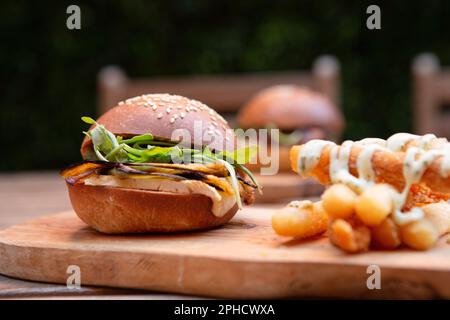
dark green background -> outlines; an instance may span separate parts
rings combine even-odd
[[[411,130],[411,94],[410,65],[414,56],[424,51],[431,51],[438,55],[443,64],[450,64],[450,1],[404,1],[376,2],[382,10],[382,30],[370,31],[365,28],[367,6],[375,2],[311,1],[279,2],[273,1],[108,1],[62,1],[56,2],[7,0],[0,3],[0,115],[1,151],[0,170],[12,170],[57,168],[79,159],[78,149],[82,136],[80,131],[85,128],[79,119],[81,115],[94,115],[96,102],[96,74],[101,67],[108,64],[117,64],[124,68],[130,76],[224,73],[267,70],[308,69],[319,54],[329,53],[337,56],[341,63],[343,79],[343,107],[347,122],[345,137],[355,139],[367,136],[385,137],[394,132]],[[66,6],[77,3],[82,9],[82,31],[69,31],[66,27]]]

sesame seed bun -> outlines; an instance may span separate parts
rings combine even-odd
[[[167,232],[175,232],[188,231],[212,228],[226,223],[234,216],[238,209],[236,204],[222,216],[215,216],[212,211],[212,201],[209,197],[199,194],[184,194],[96,185],[87,185],[83,183],[67,184],[70,198],[74,210],[81,220],[100,232],[115,234],[122,233]],[[202,134],[209,134],[214,139],[206,141],[210,148],[220,151],[232,147],[235,140],[234,134],[224,119],[216,112],[200,102],[179,96],[166,94],[151,94],[132,98],[120,103],[100,117],[97,122],[116,135],[120,135],[126,137],[149,133],[155,137],[161,139],[171,140],[173,131],[179,128],[186,129],[194,140],[195,121],[200,121],[202,125]],[[81,152],[83,158],[88,159],[93,155],[91,138],[87,137],[82,141]],[[205,140],[199,142],[205,145]]]
[[[344,121],[342,116],[337,107],[326,97],[309,89],[292,85],[278,85],[270,87],[259,92],[244,105],[238,115],[238,125],[242,128],[265,128],[274,126],[282,131],[293,131],[298,129],[302,130],[302,134],[301,141],[295,142],[299,144],[312,139],[334,139],[340,136],[344,125]],[[290,172],[289,153],[290,145],[279,144],[279,157],[278,161],[280,171]],[[258,163],[253,165],[248,166],[251,170],[256,171],[263,167],[258,158]]]
[[[174,131],[179,128],[187,130],[191,136],[191,140],[186,143],[207,145],[212,149],[220,151],[225,150],[232,150],[235,137],[226,120],[215,111],[201,102],[176,95],[164,94],[149,94],[132,98],[122,102],[108,111],[99,118],[97,122],[116,135],[127,136],[139,135],[149,133],[158,138],[163,139],[170,140]],[[81,146],[81,153],[84,159],[89,158],[91,150],[92,143],[89,137],[85,137]],[[198,141],[195,140],[194,129],[201,122],[201,134],[197,133]]]
[[[273,125],[282,130],[293,130],[303,128],[321,128],[339,135],[343,129],[344,123],[343,117],[336,106],[326,97],[309,89],[291,85],[278,85],[263,90],[253,97],[243,107],[239,113],[238,118],[238,123],[241,128],[264,128],[269,125]]]

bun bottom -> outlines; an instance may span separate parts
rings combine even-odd
[[[217,217],[211,212],[212,200],[204,195],[196,194],[186,195],[144,190],[119,188],[102,186],[90,186],[82,184],[67,185],[70,199],[74,210],[81,220],[98,231],[109,234],[158,232],[165,233],[208,229],[225,224],[234,216],[238,209],[236,204],[223,217]]]

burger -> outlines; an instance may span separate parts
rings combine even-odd
[[[268,144],[274,143],[279,145],[279,158],[280,170],[285,171],[290,171],[289,156],[289,150],[292,145],[302,144],[312,139],[317,139],[338,140],[341,134],[344,126],[344,120],[338,108],[328,98],[321,94],[306,88],[293,85],[278,85],[267,88],[261,91],[254,96],[241,108],[237,119],[239,127],[245,129],[251,128],[260,129],[278,129],[278,136],[269,136]]]
[[[73,209],[81,220],[98,231],[106,233],[177,232],[211,228],[227,223],[242,206],[253,203],[255,190],[260,189],[254,177],[245,165],[255,154],[254,146],[238,148],[234,134],[223,117],[203,103],[180,96],[165,94],[148,94],[129,99],[119,103],[96,120],[82,116],[83,121],[91,125],[81,145],[82,162],[63,169],[60,173],[65,179]]]

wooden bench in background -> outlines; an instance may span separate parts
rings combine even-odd
[[[305,86],[322,93],[339,106],[340,98],[340,65],[335,57],[326,55],[318,57],[314,62],[311,71],[293,71],[262,73],[252,73],[221,75],[138,78],[130,79],[122,69],[116,66],[106,66],[98,73],[98,91],[99,95],[98,114],[102,114],[120,101],[143,94],[152,93],[172,93],[196,99],[210,106],[223,115],[229,122],[232,128],[235,124],[235,116],[240,107],[259,91],[268,87],[281,84],[291,84]],[[319,195],[324,188],[315,181],[302,179],[291,173],[280,173],[275,176],[262,176],[258,178],[265,188],[264,196],[257,196],[257,202],[285,202],[289,199],[296,199]]]
[[[233,114],[252,96],[260,90],[276,84],[295,84],[309,87],[327,96],[339,106],[340,78],[340,71],[339,64],[336,58],[332,56],[319,56],[314,63],[311,71],[298,71],[249,73],[237,74],[167,77],[129,78],[123,70],[116,66],[106,66],[98,73],[98,92],[99,96],[98,107],[98,114],[101,114],[119,102],[128,98],[147,93],[172,93],[196,99],[224,114]]]
[[[417,55],[412,64],[413,86],[414,131],[419,134],[433,133],[439,136],[450,138],[450,68],[441,67],[438,59],[434,54],[428,53]]]

